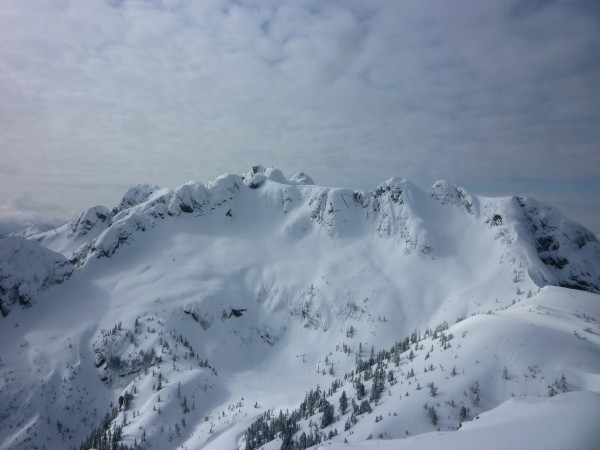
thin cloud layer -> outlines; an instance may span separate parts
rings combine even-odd
[[[19,195],[56,194],[65,213],[98,203],[115,204],[122,187],[144,181],[175,187],[190,179],[209,180],[226,171],[242,171],[257,162],[278,167],[290,174],[305,169],[321,184],[368,188],[395,174],[426,186],[441,178],[488,192],[511,192],[511,186],[534,179],[551,183],[592,182],[596,196],[600,191],[600,120],[600,7],[594,0],[558,1],[529,0],[488,2],[474,1],[273,1],[97,0],[32,1],[3,3],[0,7],[0,185],[4,212]]]

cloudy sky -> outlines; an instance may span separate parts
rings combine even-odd
[[[426,0],[51,0],[0,0],[0,223],[6,228],[16,223],[69,217],[93,204],[116,205],[125,189],[142,181],[174,188],[190,180],[209,181],[226,172],[242,173],[255,163],[281,168],[288,176],[303,169],[319,184],[367,189],[392,176],[402,176],[425,188],[442,178],[484,195],[525,194],[559,207],[568,215],[600,235],[600,2],[596,0]]]

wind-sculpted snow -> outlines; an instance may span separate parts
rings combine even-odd
[[[66,225],[31,237],[31,241],[0,239],[3,290],[17,293],[8,316],[0,320],[0,448],[105,448],[108,439],[123,446],[148,448],[263,449],[304,448],[309,444],[379,444],[438,430],[459,435],[470,427],[468,422],[514,398],[511,408],[526,410],[522,402],[576,392],[600,392],[600,296],[554,286],[571,286],[597,293],[600,273],[599,241],[555,210],[524,197],[482,198],[446,182],[438,182],[428,191],[400,178],[390,178],[370,192],[314,185],[311,178],[302,172],[288,180],[280,170],[253,166],[246,174],[226,174],[209,183],[189,182],[175,189],[139,186],[127,192],[120,206],[110,209],[96,206]],[[31,308],[19,308],[19,288],[15,291],[11,279],[26,286],[39,286]],[[18,248],[30,249],[27,258],[10,259]],[[558,411],[571,411],[560,400],[552,403]],[[347,409],[339,410],[343,391],[347,398]],[[39,246],[60,250],[64,257]],[[585,403],[590,412],[598,402]]]
[[[24,307],[29,307],[34,303],[39,292],[46,290],[55,285],[63,283],[71,274],[74,269],[62,255],[42,247],[34,242],[18,237],[8,237],[0,239],[0,312],[3,316],[7,316],[15,304]]]

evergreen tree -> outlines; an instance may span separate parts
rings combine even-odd
[[[435,397],[437,394],[438,389],[434,384],[433,382],[432,382],[428,384],[428,386],[430,390],[430,395],[433,397]]]
[[[361,400],[366,394],[365,387],[363,383],[362,383],[360,379],[358,379],[355,385],[356,387],[356,395],[357,399]]]
[[[463,405],[464,406],[461,406],[459,414],[459,422],[461,423],[469,416],[470,410]]]
[[[372,409],[370,404],[367,400],[363,400],[360,405],[359,408],[359,414],[370,413],[372,412]]]
[[[379,366],[376,370],[374,375],[373,380],[370,398],[370,401],[377,403],[381,397],[383,391],[385,386],[385,373],[383,367]]]
[[[567,392],[568,391],[568,387],[566,378],[564,374],[563,374],[560,380],[560,387],[563,393]]]
[[[428,418],[430,423],[435,426],[436,424],[437,426],[438,418],[437,413],[433,405],[428,409]]]
[[[345,391],[343,391],[341,396],[339,400],[339,410],[342,415],[344,415],[346,413],[348,406],[348,400]]]
[[[334,422],[334,407],[327,400],[323,399],[322,403],[323,413],[321,420],[321,428],[324,428]]]

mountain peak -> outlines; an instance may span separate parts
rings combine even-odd
[[[449,203],[462,206],[469,214],[475,214],[477,206],[472,196],[463,188],[455,185],[443,180],[440,180],[435,182],[430,191],[433,198],[434,198],[443,204],[447,204]]]
[[[425,191],[403,178],[389,178],[370,191],[315,185],[304,172],[287,179],[280,170],[255,165],[247,173],[223,175],[210,182],[188,182],[174,189],[142,184],[127,191],[116,208],[94,206],[58,228],[22,238],[0,238],[0,344],[3,383],[0,410],[0,447],[25,448],[59,442],[62,447],[101,448],[109,441],[130,449],[140,445],[156,448],[306,448],[328,440],[333,447],[367,442],[400,448],[401,438],[437,430],[457,437],[486,423],[489,428],[523,410],[534,424],[540,407],[554,407],[567,435],[573,434],[566,418],[587,397],[586,417],[598,402],[589,395],[568,395],[571,390],[600,391],[599,339],[600,245],[595,237],[551,207],[524,197],[485,198],[443,180]],[[566,397],[543,402],[539,396]]]
[[[280,169],[272,168],[266,168],[260,164],[252,166],[251,170],[243,176],[245,184],[253,189],[258,187],[267,179],[281,184],[304,185],[314,185],[314,182],[310,176],[302,172],[298,172],[288,180]]]
[[[158,186],[149,184],[139,184],[127,190],[122,199],[120,203],[117,207],[117,212],[120,212],[124,210],[140,204],[145,201],[155,192],[160,189]]]
[[[427,193],[404,178],[394,177],[382,182],[373,192],[316,186],[310,176],[300,172],[288,180],[281,170],[255,164],[246,174],[225,174],[208,183],[189,182],[174,190],[147,184],[138,185],[128,190],[118,206],[112,210],[99,206],[91,208],[65,226],[32,236],[51,249],[62,252],[77,264],[84,264],[91,256],[106,257],[135,241],[136,235],[149,231],[168,218],[191,215],[198,224],[198,232],[223,236],[252,233],[282,233],[289,239],[303,239],[316,232],[329,238],[392,239],[392,243],[404,254],[415,253],[434,258],[445,254],[450,247],[461,248],[464,230],[471,229],[481,238],[468,244],[478,253],[475,241],[485,245],[496,240],[508,248],[518,242],[521,249],[517,253],[538,286],[553,284],[600,292],[599,265],[600,246],[596,238],[581,226],[570,221],[557,210],[530,199],[518,197],[488,198],[470,194],[465,189],[443,180],[437,181]],[[478,227],[484,222],[493,233],[489,238]]]

